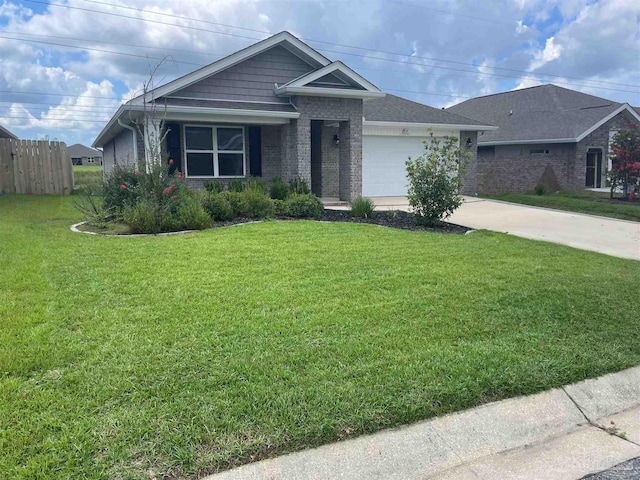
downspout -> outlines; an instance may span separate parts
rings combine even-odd
[[[118,124],[122,127],[127,129],[131,131],[133,135],[133,142],[134,162],[134,166],[135,170],[138,170],[138,157],[137,132],[135,128],[122,122],[120,118],[118,118]],[[114,164],[115,162],[115,155],[114,157]]]

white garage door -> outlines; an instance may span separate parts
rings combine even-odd
[[[368,197],[391,196],[404,196],[407,192],[406,168],[405,163],[409,156],[414,158],[424,153],[423,137],[375,136],[363,136],[363,196]]]

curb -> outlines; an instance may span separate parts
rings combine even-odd
[[[520,455],[531,451],[544,442],[567,438],[592,438],[596,432],[598,438],[613,439],[624,447],[615,462],[603,468],[608,468],[624,460],[640,455],[640,446],[598,425],[596,420],[640,405],[640,367],[634,367],[627,370],[529,396],[498,401],[397,429],[389,430],[246,465],[207,477],[206,480],[275,480],[348,478],[354,480],[378,478],[411,479],[422,478],[478,478],[469,467],[472,462],[485,463],[494,456],[502,460],[512,451]],[[470,469],[473,476],[458,475]]]

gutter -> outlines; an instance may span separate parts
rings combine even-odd
[[[118,125],[131,131],[133,135],[133,143],[134,161],[135,169],[138,170],[138,155],[137,134],[136,129],[131,126],[126,124],[122,122],[120,118],[118,118],[117,121]],[[115,157],[114,160],[115,162]]]

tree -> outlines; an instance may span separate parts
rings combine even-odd
[[[423,142],[425,146],[425,152],[413,161],[410,156],[406,164],[408,183],[408,200],[412,207],[418,223],[431,226],[436,225],[450,216],[462,204],[462,199],[459,193],[463,185],[462,178],[466,165],[466,160],[471,154],[463,152],[459,146],[459,139],[451,136],[436,138],[431,131],[429,138]]]
[[[612,164],[612,168],[609,173],[609,177],[611,188],[611,199],[617,187],[622,186],[623,194],[626,197],[635,190],[640,180],[640,124],[631,123],[630,129],[618,131],[612,139],[610,147],[610,157]],[[632,189],[630,193],[630,186]]]

